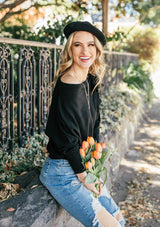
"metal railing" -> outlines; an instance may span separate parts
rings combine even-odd
[[[63,46],[52,44],[31,41],[6,38],[0,37],[0,115],[0,148],[4,151],[11,151],[13,148],[14,138],[18,137],[20,147],[28,137],[36,131],[41,132],[45,129],[48,116],[49,107],[53,89],[51,83],[53,80],[57,69],[59,65],[60,54],[63,48]],[[134,54],[111,52],[104,51],[105,59],[108,66],[108,72],[104,78],[105,83],[119,83],[122,79],[122,74],[118,71],[122,66],[126,66],[131,61],[138,61],[138,56]],[[113,74],[114,69],[115,70],[114,77]]]

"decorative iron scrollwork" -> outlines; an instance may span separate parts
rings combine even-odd
[[[18,97],[18,133],[20,145],[23,143],[23,138],[28,138],[31,134],[32,136],[34,131],[35,125],[35,64],[34,51],[30,48],[26,48],[24,47],[20,49],[20,53],[18,63],[18,90],[19,88]]]
[[[11,51],[7,45],[3,47],[0,47],[0,148],[5,151],[8,149],[12,149],[14,132],[13,123],[13,104],[14,100],[13,95],[13,64],[12,60]]]
[[[48,49],[44,49],[42,48],[39,52],[39,68],[38,87],[38,122],[39,132],[43,131],[46,125],[48,117],[48,113],[51,99],[52,89],[52,84],[51,86],[52,78],[52,64],[50,52]]]

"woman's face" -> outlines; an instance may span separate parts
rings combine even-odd
[[[73,66],[82,69],[89,69],[89,68],[94,62],[96,58],[96,48],[94,38],[92,34],[88,32],[83,31],[79,31],[78,33],[77,31],[73,37],[71,49],[72,49],[73,61]]]

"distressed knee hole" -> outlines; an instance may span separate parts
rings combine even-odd
[[[97,215],[97,218],[102,225],[104,227],[120,227],[120,225],[116,218],[115,218],[104,208],[103,208],[97,213],[96,217]]]

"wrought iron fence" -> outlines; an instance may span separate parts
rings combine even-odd
[[[57,69],[59,65],[60,54],[62,50],[63,46],[38,42],[5,38],[0,38],[0,115],[0,149],[4,151],[10,151],[13,149],[13,145],[15,138],[18,138],[19,145],[21,146],[27,138],[35,132],[35,131],[42,132],[46,125],[48,115],[49,107],[53,89],[51,81],[52,82]],[[131,61],[137,61],[139,56],[132,54],[126,54],[114,52],[109,52],[105,51],[105,60],[108,66],[106,75],[104,79],[104,83],[119,83],[123,77],[119,70],[122,66],[126,66]]]

